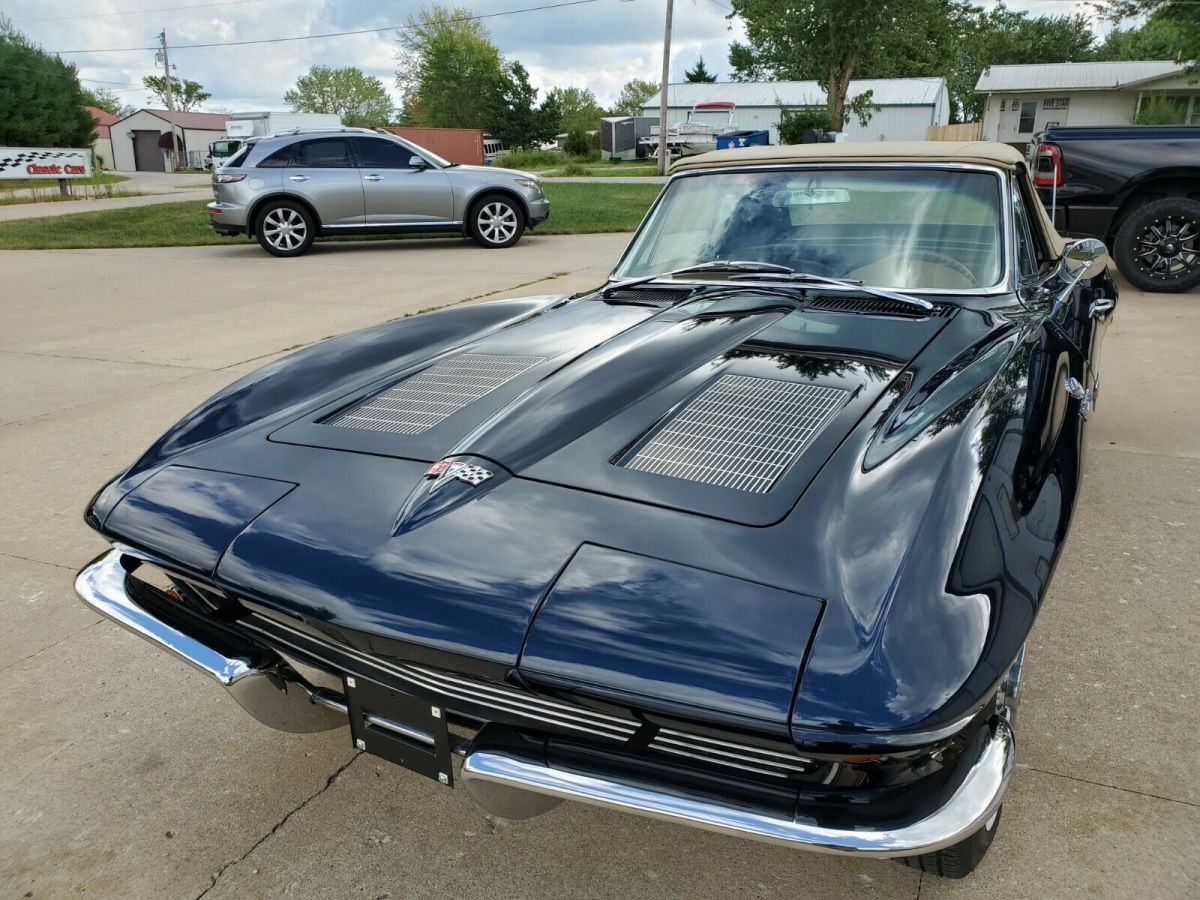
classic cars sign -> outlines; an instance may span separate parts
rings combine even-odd
[[[90,177],[92,173],[91,151],[86,149],[54,148],[24,148],[0,147],[0,178],[66,179]]]

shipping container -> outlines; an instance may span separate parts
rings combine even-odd
[[[484,161],[483,130],[475,129],[402,126],[385,126],[385,130],[422,147],[452,162],[462,164],[482,165]]]

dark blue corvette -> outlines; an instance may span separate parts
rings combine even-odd
[[[1084,425],[1098,382],[1099,343],[1117,295],[1098,241],[1063,244],[1048,224],[1020,155],[1001,144],[878,144],[724,151],[680,164],[607,284],[583,295],[501,301],[433,312],[329,340],[263,367],[192,411],[92,500],[85,516],[115,547],[81,572],[76,586],[87,604],[218,679],[259,720],[290,731],[346,726],[356,746],[449,785],[458,779],[487,810],[525,818],[568,798],[818,851],[893,857],[948,877],[967,875],[990,845],[1014,759],[1013,721],[1024,645],[1063,547],[1079,482]]]

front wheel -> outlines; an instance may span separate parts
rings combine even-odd
[[[1121,272],[1131,284],[1142,290],[1153,292],[1184,292],[1200,286],[1200,201],[1182,197],[1167,197],[1137,208],[1126,217],[1118,230],[1114,244],[1115,260]]]
[[[961,879],[968,875],[979,865],[991,844],[999,825],[1002,809],[1001,805],[979,829],[958,843],[938,851],[917,856],[901,858],[898,862],[926,873],[950,879]]]
[[[525,229],[524,215],[517,202],[502,194],[490,194],[480,199],[473,207],[470,222],[470,232],[475,241],[482,246],[489,248],[503,248],[511,246],[519,241]]]
[[[267,204],[259,214],[255,230],[257,239],[264,250],[273,255],[283,257],[299,256],[310,248],[316,236],[316,227],[312,216],[304,206],[287,201],[275,201]]]

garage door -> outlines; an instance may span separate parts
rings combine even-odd
[[[135,169],[139,171],[165,171],[164,155],[158,144],[160,132],[153,130],[135,130],[133,139],[135,160]]]

